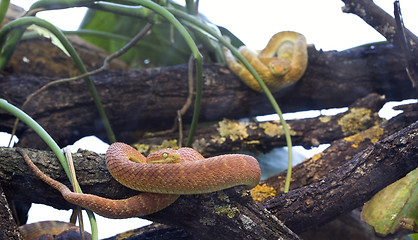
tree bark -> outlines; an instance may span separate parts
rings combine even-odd
[[[5,195],[2,188],[1,183],[0,185],[0,229],[2,229],[0,232],[0,239],[20,240],[22,237],[17,229],[17,226],[15,221],[14,220],[11,209],[10,209]]]
[[[400,178],[417,166],[416,158],[418,153],[417,142],[418,123],[416,122],[406,128],[381,140],[354,156],[339,168],[333,171],[321,181],[317,181],[309,185],[295,189],[286,194],[282,194],[263,204],[268,210],[287,223],[289,227],[297,233],[319,225],[331,220],[341,214],[361,205],[382,188]],[[242,188],[238,187],[211,194],[183,196],[172,205],[161,212],[145,217],[150,220],[181,227],[192,236],[198,238],[204,237],[202,231],[207,236],[213,237],[221,233],[228,237],[237,236],[236,228],[252,237],[251,232],[262,234],[256,236],[280,236],[274,234],[286,234],[286,229],[248,197],[242,196]],[[1,183],[11,200],[27,201],[47,204],[59,208],[68,208],[72,206],[63,200],[59,193],[36,178],[30,171],[20,156],[12,150],[5,148],[0,148],[0,175]],[[82,189],[86,192],[111,198],[123,198],[135,194],[135,192],[119,185],[106,170],[103,157],[91,152],[83,151],[74,155],[74,159]],[[29,155],[42,170],[53,178],[68,184],[65,178],[65,174],[50,151],[27,150]],[[250,228],[243,231],[249,222],[254,222],[256,227]],[[337,158],[327,158],[325,153],[323,159],[328,159],[328,163]],[[341,159],[348,157],[341,153]],[[210,231],[215,235],[207,235]]]
[[[378,124],[383,120],[378,116],[378,112],[386,101],[385,97],[377,94],[370,94],[365,97],[357,100],[345,112],[332,116],[327,116],[323,115],[313,118],[288,120],[287,122],[290,132],[293,145],[301,145],[307,148],[316,147],[321,144],[328,143],[344,137],[349,136]],[[264,152],[269,152],[275,147],[287,146],[282,125],[279,121],[256,122],[252,121],[237,121],[224,119],[222,121],[197,129],[192,147],[207,156],[230,152],[236,149]],[[145,137],[136,143],[144,149],[143,153],[148,154],[149,152],[160,148],[169,141],[179,142],[179,134],[177,131],[155,136]],[[189,131],[185,131],[182,135],[187,135]]]
[[[374,144],[356,155],[348,162],[332,172],[323,179],[310,185],[293,190],[269,201],[263,205],[280,219],[282,219],[294,232],[300,232],[329,221],[344,213],[361,206],[375,194],[383,188],[404,176],[409,172],[418,167],[418,128],[418,121],[411,125]]]
[[[398,110],[403,110],[404,112],[393,118],[387,121],[384,121],[377,125],[351,136],[333,141],[329,147],[321,153],[314,156],[306,160],[292,169],[292,178],[293,180],[290,186],[291,189],[295,189],[316,182],[325,177],[333,170],[341,166],[351,159],[357,154],[373,144],[374,141],[382,139],[414,123],[418,118],[418,104],[412,104],[403,106],[395,108]],[[286,172],[283,172],[275,176],[262,181],[262,184],[266,184],[270,187],[274,188],[278,193],[283,191],[286,176]]]
[[[250,195],[244,192],[242,187],[236,187],[209,194],[181,196],[175,203],[164,210],[144,217],[149,220],[181,227],[188,233],[191,239],[275,239],[279,238],[288,239],[300,239],[274,217],[270,216],[265,210],[253,202]],[[62,198],[59,193],[38,179],[30,171],[19,154],[8,148],[0,148],[0,178],[5,187],[6,194],[13,200],[47,204],[54,207],[67,209],[73,207]],[[77,177],[84,192],[114,199],[125,198],[138,193],[122,186],[113,179],[107,171],[104,165],[104,156],[84,151],[73,155],[74,163],[77,168]],[[65,174],[52,154],[47,151],[25,149],[40,169],[53,178],[68,184],[65,180]],[[15,172],[12,177],[8,172]]]
[[[304,76],[297,84],[274,95],[284,112],[341,107],[349,106],[357,99],[363,97],[372,92],[385,95],[387,100],[400,100],[416,97],[402,65],[398,51],[390,45],[383,45],[339,52],[322,52],[310,47],[308,68]],[[187,66],[180,66],[126,71],[111,71],[92,77],[96,85],[111,123],[119,141],[130,143],[139,138],[144,132],[171,128],[178,109],[182,107],[187,97]],[[84,82],[80,80],[73,82],[60,84],[51,87],[34,98],[24,110],[42,125],[53,137],[60,146],[68,145],[84,136],[93,135],[105,140],[107,139],[103,126]],[[204,70],[204,86],[200,122],[217,121],[223,118],[235,119],[273,113],[272,107],[264,95],[250,90],[222,64],[206,64]],[[39,77],[35,74],[31,76],[15,74],[0,76],[0,95],[11,103],[20,107],[28,95],[57,77],[47,76]],[[20,125],[17,134],[20,139],[20,146],[29,146],[41,149],[46,147],[32,131],[25,126]],[[0,131],[10,132],[13,125],[14,117],[0,110]],[[183,117],[183,124],[189,123],[192,115],[192,107]]]

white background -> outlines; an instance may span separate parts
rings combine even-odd
[[[208,0],[200,2],[200,11],[214,23],[227,28],[238,37],[249,47],[255,49],[262,49],[272,35],[280,31],[291,30],[304,34],[309,44],[314,44],[317,49],[330,50],[342,50],[367,43],[385,40],[380,34],[355,15],[342,13],[341,8],[344,4],[338,0],[295,0],[291,1],[279,0],[269,0],[253,1],[247,0],[235,1]],[[83,16],[85,8],[43,12],[38,14],[38,17],[42,17],[65,30],[76,30]],[[120,232],[138,227],[145,223],[139,219],[119,220],[109,220],[96,215],[99,228],[99,238],[105,238]],[[416,34],[418,33],[418,0],[400,0],[404,22],[406,27]],[[30,211],[29,222],[44,220],[57,220],[68,221],[70,213],[66,211],[52,211],[48,208],[38,206]],[[80,147],[101,153],[105,152],[107,145],[94,138],[84,139],[73,146],[74,152]],[[393,16],[393,2],[388,0],[375,0],[374,2]],[[11,3],[27,8],[35,1],[27,0],[16,0]],[[0,134],[0,145],[5,146],[8,142]]]

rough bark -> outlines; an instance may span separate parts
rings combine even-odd
[[[300,232],[321,224],[325,223],[344,213],[361,206],[375,194],[383,188],[404,176],[412,170],[418,167],[418,127],[418,121],[409,126],[372,145],[356,155],[349,161],[340,167],[334,170],[323,179],[312,184],[290,191],[286,194],[282,195],[267,202],[263,205],[280,219],[295,232]]]
[[[345,112],[332,116],[321,115],[314,118],[288,120],[287,123],[290,130],[293,145],[300,145],[309,148],[334,141],[372,127],[382,121],[377,114],[385,102],[385,97],[377,94],[370,94],[365,97],[357,100]],[[211,155],[233,151],[237,149],[243,150],[248,149],[252,151],[269,152],[272,148],[286,146],[286,141],[284,136],[283,127],[279,121],[256,122],[252,121],[236,121],[223,119],[223,121],[197,129],[192,147],[200,152],[204,155]],[[168,139],[178,144],[179,134],[177,130],[176,132],[150,137],[145,137],[137,142],[138,146],[147,151],[142,152],[146,154],[154,149],[161,148]],[[189,131],[185,131],[182,135],[187,135]]]
[[[327,176],[324,181],[317,181],[305,187],[298,188],[285,195],[278,196],[269,202],[265,203],[269,210],[274,213],[294,230],[299,232],[307,229],[301,226],[315,227],[334,218],[342,213],[357,207],[379,190],[407,173],[412,167],[416,167],[417,139],[413,134],[417,132],[417,122],[412,127],[390,136],[376,143],[362,152],[354,156],[340,152],[338,157],[328,158],[325,153],[323,158],[327,160],[322,166],[326,166],[336,159],[346,159],[347,163]],[[267,234],[280,230],[271,227],[278,223],[272,218],[264,219],[268,214],[261,209],[247,197],[243,197],[240,187],[227,190],[212,194],[183,196],[171,206],[160,212],[147,217],[148,219],[184,228],[192,236],[200,236],[196,229],[200,229],[200,235],[203,229],[215,226],[222,232],[228,231],[232,234],[236,234],[233,229],[241,229],[244,223],[249,223],[244,220],[248,215],[253,223],[264,223],[261,228],[251,229],[252,232]],[[36,178],[29,170],[20,156],[12,150],[5,148],[0,148],[0,179],[6,193],[14,200],[48,204],[57,208],[67,208],[71,207],[58,193]],[[123,198],[136,193],[119,185],[106,170],[103,157],[91,152],[83,151],[74,155],[74,160],[77,167],[78,177],[83,191],[111,198]],[[64,173],[53,155],[49,151],[27,150],[29,155],[41,170],[58,180],[68,184]],[[416,118],[408,112],[398,116],[398,121],[387,124],[392,126]],[[307,202],[294,200],[299,198],[303,199],[310,196],[316,196],[325,198],[317,202],[307,201],[312,205],[306,206]],[[331,192],[327,188],[334,186],[333,196],[322,196],[322,194]],[[348,166],[352,168],[360,166],[362,171],[344,170]],[[299,215],[289,209],[298,210],[310,207]],[[335,199],[335,195],[342,195],[351,201],[342,201],[345,199]],[[285,200],[290,199],[292,203],[283,207]],[[232,223],[225,224],[224,220],[231,221],[230,214],[233,216]],[[312,211],[316,206],[322,211]],[[292,186],[305,185],[295,182]],[[370,170],[364,169],[363,161]],[[341,175],[344,181],[335,178]],[[276,183],[283,180],[275,177]],[[235,226],[231,231],[227,226]],[[208,232],[220,233],[212,229]],[[382,159],[376,163],[373,159]],[[363,179],[371,180],[365,183]],[[387,165],[390,158],[391,164]],[[295,181],[300,181],[296,176]],[[309,174],[305,174],[309,180]],[[364,174],[357,176],[359,172]],[[391,175],[395,170],[396,174]]]
[[[354,156],[368,147],[375,141],[386,137],[415,122],[418,118],[418,104],[412,104],[394,108],[405,112],[387,121],[384,121],[378,125],[376,125],[371,128],[349,137],[336,140],[332,142],[330,146],[325,151],[310,158],[292,169],[292,178],[293,180],[290,186],[291,189],[295,189],[312,183],[318,181],[328,175],[330,171],[339,167],[344,164]],[[282,172],[276,176],[267,179],[261,182],[265,184],[279,192],[283,191],[286,176],[286,172]]]
[[[20,240],[22,237],[17,229],[17,226],[12,215],[12,211],[9,207],[7,200],[2,188],[1,183],[0,186],[0,230],[1,228],[0,235],[0,239]]]
[[[322,52],[311,48],[309,52],[309,63],[306,75],[295,85],[274,95],[284,112],[349,106],[357,99],[363,97],[372,92],[385,95],[388,100],[400,100],[416,96],[400,62],[398,51],[389,45],[336,52]],[[187,67],[179,66],[129,71],[116,71],[108,72],[92,77],[98,89],[118,140],[131,143],[146,131],[171,128],[177,110],[181,108],[187,97]],[[56,85],[35,97],[24,110],[48,130],[60,146],[70,144],[84,136],[95,135],[106,140],[105,132],[89,93],[83,81],[73,82]],[[223,65],[215,64],[207,64],[204,70],[204,87],[200,122],[220,120],[226,118],[234,119],[272,113],[272,108],[265,96],[249,89]],[[0,95],[11,103],[20,107],[29,94],[55,78],[48,76],[41,77],[14,74],[0,77]],[[40,148],[46,148],[27,127],[20,125],[17,133],[21,140],[20,145]],[[0,110],[0,117],[4,120],[0,124],[0,130],[10,132],[15,118]],[[183,118],[183,123],[189,123],[193,111],[190,109]]]
[[[300,239],[290,231],[273,216],[252,201],[251,195],[243,193],[243,187],[238,187],[210,194],[181,196],[174,204],[162,211],[145,217],[147,219],[183,228],[193,239],[275,239],[279,238],[290,239]],[[43,203],[58,208],[68,208],[73,207],[63,200],[59,193],[42,182],[33,175],[18,154],[12,149],[0,148],[0,178],[5,187],[5,192],[13,200]],[[74,162],[78,170],[78,179],[84,192],[116,199],[125,197],[138,193],[120,185],[108,173],[104,164],[104,157],[85,151],[74,155]],[[68,181],[64,181],[65,175],[51,152],[25,149],[37,165],[47,174],[68,184]],[[15,174],[9,175],[9,171]]]
[[[346,5],[342,8],[343,12],[356,14],[358,16],[382,35],[390,42],[400,47],[399,31],[397,28],[395,19],[378,6],[371,0],[342,0]],[[407,29],[405,29],[406,38],[411,48],[412,53],[418,51],[418,40],[417,36]]]
[[[398,48],[402,54],[403,64],[406,69],[407,69],[410,80],[417,91],[418,89],[418,63],[417,59],[418,47],[418,37],[406,28],[403,23],[401,11],[401,6],[399,1],[395,1],[394,6],[394,12],[395,18],[392,17],[371,0],[342,0],[346,4],[343,8],[344,12],[356,14],[377,31],[384,36],[387,40]]]

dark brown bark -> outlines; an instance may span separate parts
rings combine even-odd
[[[356,100],[372,92],[385,95],[388,100],[397,100],[416,97],[416,93],[411,87],[400,61],[397,50],[388,45],[339,52],[322,52],[311,48],[309,52],[309,65],[305,76],[295,85],[274,95],[284,112],[349,106]],[[105,73],[92,77],[98,89],[111,123],[119,141],[131,143],[146,131],[170,128],[176,115],[176,111],[181,108],[187,97],[187,66],[170,67],[138,70],[128,72],[114,71]],[[85,135],[95,135],[106,140],[105,131],[84,82],[80,80],[75,82],[60,84],[52,87],[35,97],[25,110],[44,127],[60,145],[71,144]],[[223,65],[215,64],[207,64],[204,70],[204,87],[200,120],[202,122],[219,120],[223,118],[234,119],[272,113],[272,108],[265,96],[249,89]],[[53,79],[52,77],[19,76],[13,75],[0,77],[0,95],[11,103],[20,106],[29,94]],[[27,127],[21,125],[17,132],[21,140],[20,145],[40,148],[46,148]],[[10,132],[13,124],[14,118],[1,110],[0,130]],[[184,123],[189,123],[193,110],[190,109],[183,118]]]
[[[162,224],[156,223],[152,223],[152,224],[141,228],[118,234],[114,236],[102,240],[118,240],[122,238],[125,240],[134,240],[142,237],[146,237],[148,239],[166,239],[177,240],[184,239],[188,239],[191,237],[183,229]]]
[[[418,90],[418,63],[417,59],[418,47],[418,37],[415,35],[405,27],[402,21],[401,6],[399,1],[395,1],[394,6],[394,12],[395,18],[392,17],[371,0],[342,0],[346,4],[343,8],[344,12],[356,14],[377,31],[384,36],[387,40],[398,48],[402,54],[403,64],[408,73],[410,80],[414,87]]]
[[[249,194],[243,194],[243,187],[237,187],[210,194],[182,196],[174,204],[162,211],[145,217],[147,219],[183,228],[193,239],[275,239],[279,238],[290,239],[299,239],[274,217],[269,216],[267,212],[254,203]],[[43,203],[58,208],[68,208],[72,206],[62,199],[59,193],[42,182],[33,175],[23,161],[20,155],[12,149],[0,148],[0,180],[5,187],[5,192],[13,200]],[[124,198],[137,193],[122,186],[113,179],[107,171],[104,165],[104,157],[86,151],[73,155],[74,163],[77,167],[77,177],[84,192],[116,199]],[[68,180],[64,182],[65,174],[51,152],[25,149],[40,169],[52,177],[68,184]],[[6,174],[14,171],[13,175]]]
[[[0,239],[20,240],[22,237],[17,229],[17,226],[12,215],[12,211],[10,209],[5,195],[2,188],[1,183],[0,186],[0,230],[1,228],[0,235]]]
[[[338,156],[328,158],[325,153],[323,157],[325,160],[322,166],[332,165],[332,161],[341,158],[348,162],[343,166],[357,166],[355,161],[364,161],[368,164],[372,164],[375,159],[383,159],[370,167],[370,177],[367,170],[362,169],[367,175],[357,176],[355,171],[349,171],[337,170],[326,178],[335,180],[343,190],[337,188],[334,192],[344,196],[351,201],[330,198],[313,204],[331,215],[323,215],[322,211],[307,212],[307,214],[295,214],[290,209],[298,209],[306,207],[306,202],[294,200],[307,197],[305,190],[312,196],[322,197],[325,187],[335,186],[331,184],[324,186],[323,180],[301,188],[298,188],[288,194],[277,197],[267,204],[269,210],[277,214],[280,219],[289,223],[293,230],[300,232],[307,229],[300,226],[308,222],[310,227],[314,227],[332,219],[343,212],[351,210],[364,202],[376,192],[385,186],[406,174],[416,162],[417,144],[412,131],[417,131],[416,124],[409,128],[409,133],[401,132],[387,138],[366,149],[367,154],[350,155],[344,152],[342,147]],[[154,221],[180,226],[193,236],[199,236],[194,231],[208,228],[213,225],[200,226],[204,223],[213,224],[222,231],[226,231],[225,227],[234,225],[239,228],[242,223],[242,215],[236,215],[235,209],[239,209],[239,213],[250,216],[252,221],[266,224],[261,229],[253,230],[259,233],[267,230],[275,232],[279,229],[271,229],[277,222],[268,217],[269,220],[264,219],[265,213],[247,197],[242,197],[240,188],[233,188],[222,192],[204,195],[197,195],[183,196],[171,206],[164,210],[147,218]],[[43,203],[59,208],[67,208],[71,206],[63,200],[59,193],[42,182],[32,174],[20,156],[12,150],[5,148],[0,148],[0,178],[6,192],[13,200]],[[84,192],[95,194],[111,198],[123,198],[135,194],[135,192],[121,186],[111,178],[104,165],[104,157],[87,151],[83,151],[74,155],[78,178]],[[41,170],[58,180],[68,184],[65,175],[54,156],[49,151],[30,150],[26,149],[29,155]],[[402,127],[398,124],[417,119],[409,111],[394,118],[399,121],[388,122],[387,126]],[[295,202],[285,208],[276,205],[276,201],[283,201],[288,198]],[[388,178],[387,158],[392,158],[389,172],[396,168],[396,174]],[[222,225],[226,219],[231,220],[227,214],[233,214],[237,221]],[[362,177],[375,180],[363,184],[367,185],[368,191],[361,183]],[[222,206],[225,212],[219,213],[213,213],[217,206]],[[344,173],[345,183],[334,179]],[[386,181],[380,181],[382,176],[375,172],[381,169]],[[306,183],[314,182],[309,178],[310,170],[305,169],[308,173]],[[393,144],[401,140],[405,143],[401,146]],[[291,184],[293,187],[303,185],[296,182]],[[345,182],[350,183],[354,189],[349,188]],[[338,205],[340,211],[335,211],[334,207]],[[295,174],[295,181],[301,180]],[[277,183],[282,179],[275,177]],[[361,181],[357,184],[353,184],[353,181]],[[366,147],[369,141],[364,141]],[[346,151],[351,152],[346,146]],[[233,230],[230,234],[236,234]],[[403,151],[401,155],[397,153]]]
[[[378,6],[371,0],[341,0],[346,4],[343,8],[343,12],[356,14],[358,16],[382,35],[390,42],[400,47],[399,36],[398,28],[397,30],[395,19]],[[417,36],[407,29],[405,29],[405,33],[408,41],[411,48],[411,53],[418,52],[418,40]]]
[[[312,184],[291,191],[262,204],[280,219],[295,232],[301,232],[313,227],[327,222],[344,213],[361,206],[375,194],[388,185],[404,176],[412,170],[418,167],[418,125],[418,121],[409,126],[372,145],[356,155],[349,162],[334,170],[323,179]]]
[[[300,164],[292,168],[292,178],[293,180],[290,186],[291,189],[295,189],[318,181],[328,175],[330,171],[339,167],[344,164],[357,154],[371,145],[373,140],[382,139],[415,122],[418,117],[418,104],[411,104],[395,108],[399,110],[403,110],[405,112],[387,121],[381,123],[356,135],[351,136],[352,140],[357,139],[357,141],[347,141],[348,139],[339,139],[332,142],[330,146],[322,153],[314,156]],[[267,179],[261,182],[273,188],[279,192],[283,191],[286,176],[286,172],[282,172],[276,176]]]
[[[387,99],[377,94],[369,94],[369,95],[354,102],[347,111],[333,116],[327,116],[321,115],[315,118],[288,120],[287,122],[290,132],[293,145],[301,145],[307,148],[334,141],[372,127],[382,121],[377,114]],[[272,148],[286,146],[286,142],[282,126],[279,121],[257,122],[236,121],[230,120],[224,120],[217,123],[199,128],[196,132],[196,137],[192,147],[196,149],[204,155],[212,155],[227,152],[231,152],[235,149],[248,149],[252,151],[269,152]],[[144,145],[149,150],[144,152],[145,154],[156,148],[160,148],[164,141],[169,140],[177,141],[179,137],[178,131],[153,137],[145,137],[136,143]],[[184,135],[189,133],[185,130]]]

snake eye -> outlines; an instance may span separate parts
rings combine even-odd
[[[168,153],[164,152],[162,155],[163,158],[167,158],[168,157]]]

